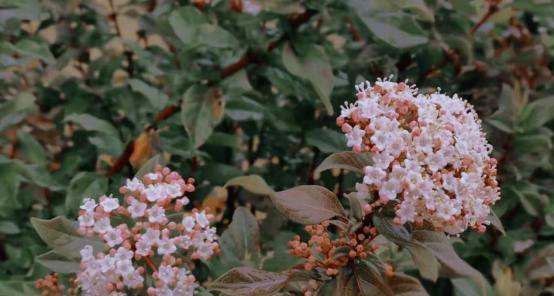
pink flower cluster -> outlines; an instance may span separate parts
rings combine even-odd
[[[190,200],[184,195],[195,190],[194,181],[191,177],[186,181],[177,173],[158,166],[154,173],[147,174],[141,179],[127,180],[126,185],[120,188],[120,193],[124,194],[125,205],[121,205],[119,200],[111,196],[101,196],[99,203],[90,198],[84,199],[78,219],[81,233],[90,236],[96,235],[105,242],[107,251],[95,255],[90,245],[81,250],[81,270],[77,276],[77,282],[84,295],[127,295],[125,291],[134,290],[146,291],[148,295],[192,295],[198,286],[194,277],[187,267],[194,267],[193,260],[199,259],[206,260],[219,251],[217,240],[216,229],[210,226],[211,216],[195,209],[188,213],[181,212]],[[154,286],[146,287],[146,278],[153,279]]]
[[[485,232],[491,205],[500,198],[496,175],[496,159],[489,157],[492,147],[487,142],[477,115],[472,106],[456,95],[452,97],[437,92],[427,95],[419,94],[417,89],[402,82],[398,83],[385,79],[380,79],[372,87],[368,81],[357,86],[357,102],[342,107],[341,114],[337,119],[337,123],[346,135],[347,145],[357,152],[368,152],[372,154],[373,165],[365,167],[365,175],[362,183],[357,184],[358,196],[368,202],[364,210],[369,213],[372,208],[392,202],[396,207],[395,223],[402,224],[413,221],[417,224],[430,223],[435,229],[456,235],[469,227]]]

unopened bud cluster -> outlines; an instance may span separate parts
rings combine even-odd
[[[304,264],[304,269],[309,270],[318,269],[323,271],[329,276],[334,276],[338,274],[338,269],[347,265],[350,261],[360,259],[365,259],[379,247],[371,241],[378,235],[376,228],[368,226],[364,226],[361,231],[350,233],[340,232],[337,238],[332,239],[328,228],[330,223],[327,221],[316,225],[307,225],[305,229],[311,237],[307,242],[302,242],[300,236],[296,235],[293,240],[288,243],[291,248],[290,254],[307,260]]]
[[[79,217],[80,232],[85,235],[98,237],[104,241],[105,247],[103,253],[88,245],[81,250],[81,270],[77,275],[77,284],[84,295],[125,295],[142,291],[149,295],[193,295],[198,285],[190,270],[194,266],[193,259],[207,260],[219,250],[215,228],[210,226],[211,216],[195,209],[188,213],[183,213],[183,207],[189,203],[189,199],[184,195],[195,190],[194,179],[184,180],[179,174],[158,166],[154,173],[147,174],[141,179],[127,180],[126,185],[121,187],[120,191],[124,196],[124,204],[120,205],[119,199],[109,196],[102,196],[98,203],[91,198],[84,199]]]
[[[370,203],[380,200],[382,205],[391,202],[396,205],[396,223],[401,224],[412,222],[418,224],[429,223],[435,230],[457,235],[469,227],[483,232],[489,222],[490,206],[500,198],[498,184],[496,180],[496,160],[489,156],[492,148],[487,142],[476,113],[471,105],[455,95],[451,97],[437,92],[427,95],[419,94],[415,86],[380,79],[372,87],[368,81],[357,86],[357,102],[342,107],[341,115],[337,119],[337,123],[346,135],[348,146],[359,153],[371,153],[373,163],[366,167],[363,182],[357,185],[358,196]]]
[[[61,295],[64,290],[65,292],[65,285],[59,282],[59,276],[56,272],[48,275],[43,278],[39,279],[35,282],[35,287],[40,291],[42,296],[56,296]]]

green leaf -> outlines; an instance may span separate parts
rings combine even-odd
[[[394,223],[392,217],[387,217],[379,213],[373,216],[373,223],[379,232],[381,234],[391,241],[398,245],[405,245],[410,244],[412,239],[411,234],[403,225],[398,225]]]
[[[61,255],[54,251],[50,251],[48,252],[36,257],[37,262],[48,268],[51,271],[63,274],[72,274],[77,273],[80,269],[80,264],[79,260],[75,259],[69,259],[65,256]]]
[[[326,128],[313,130],[306,132],[306,144],[317,147],[320,150],[325,153],[332,153],[346,150],[347,148],[345,144],[345,138],[344,134]]]
[[[227,182],[223,187],[236,186],[240,186],[250,192],[261,195],[273,195],[274,191],[268,186],[264,179],[257,175],[251,175],[247,176],[243,176],[232,179]]]
[[[417,15],[418,19],[429,22],[434,22],[434,14],[433,10],[429,8],[426,4],[424,0],[394,0],[392,1],[399,9],[406,9],[412,11]]]
[[[381,234],[391,241],[400,246],[406,247],[410,253],[411,257],[419,271],[421,276],[432,281],[437,281],[439,274],[439,263],[432,251],[428,249],[425,245],[420,242],[413,240],[412,235],[403,225],[398,225],[394,223],[392,218],[384,216],[382,214],[378,214],[373,217],[374,224]]]
[[[227,31],[216,25],[209,23],[205,15],[197,9],[191,6],[187,6],[174,11],[169,15],[169,24],[179,39],[187,46],[205,45],[205,46],[217,48],[232,48],[238,46],[238,41]]]
[[[496,120],[491,118],[487,118],[485,122],[499,130],[509,134],[514,132],[513,128],[508,124],[499,120]]]
[[[10,235],[19,234],[21,231],[19,227],[14,223],[10,221],[0,221],[0,233]]]
[[[121,153],[123,149],[123,144],[120,139],[117,129],[109,122],[98,118],[89,114],[70,114],[64,118],[63,122],[71,122],[79,124],[84,130],[95,133],[89,137],[89,142],[94,145],[100,150],[113,155],[117,155]]]
[[[241,186],[253,193],[263,195],[269,195],[279,211],[289,219],[298,223],[305,224],[317,224],[323,221],[336,217],[344,218],[344,210],[340,204],[335,194],[324,187],[313,185],[305,185],[278,192],[273,191],[261,177],[255,175],[239,177],[231,180],[224,187],[233,186]]]
[[[95,238],[89,238],[81,236],[77,231],[73,223],[64,217],[60,216],[49,220],[35,218],[31,218],[31,223],[42,240],[58,254],[70,259],[80,258],[80,251],[87,245],[91,245],[95,253],[103,251],[103,242]]]
[[[17,133],[19,144],[21,150],[25,156],[26,160],[32,163],[43,164],[47,163],[47,159],[46,152],[42,146],[31,134],[23,132],[22,130],[18,130]]]
[[[206,143],[208,144],[226,147],[228,147],[238,151],[240,148],[240,139],[236,135],[219,132],[214,132],[207,141]]]
[[[353,276],[356,289],[354,295],[395,295],[392,289],[387,284],[383,275],[376,266],[372,266],[370,262],[362,262],[354,265]]]
[[[156,110],[160,110],[166,106],[168,101],[169,101],[169,97],[158,89],[151,86],[147,84],[143,81],[138,79],[129,79],[129,84],[132,90],[141,94],[145,97]]]
[[[425,289],[419,281],[415,278],[411,276],[405,274],[399,273],[395,273],[394,277],[389,277],[387,283],[389,287],[393,290],[394,295],[399,296],[424,296],[429,295]]]
[[[161,155],[157,154],[156,154],[145,163],[136,173],[134,177],[140,179],[146,174],[154,172],[155,170],[156,165],[161,165],[161,166],[165,165],[165,162]]]
[[[118,136],[118,132],[116,128],[110,123],[106,121],[93,116],[89,114],[70,114],[64,118],[63,122],[72,122],[77,124],[87,131],[91,131],[103,133],[110,135],[117,138]]]
[[[485,289],[485,293],[483,293],[483,289],[480,282],[472,278],[458,278],[454,279],[450,279],[454,287],[456,296],[494,296],[495,294],[492,288],[489,283],[485,283],[486,285]]]
[[[183,96],[183,101],[181,107],[181,121],[187,132],[195,148],[197,148],[204,144],[213,132],[213,128],[220,122],[224,114],[225,102],[219,90],[214,88],[210,89],[199,85],[194,85],[187,90]]]
[[[26,164],[21,161],[17,160],[13,160],[10,162],[14,165],[14,170],[19,173],[22,178],[22,181],[27,182],[43,187],[47,188],[53,191],[58,191],[63,189],[65,187],[60,184],[54,179],[53,180],[51,173],[47,169],[45,165]]]
[[[0,167],[0,210],[5,210],[17,208],[21,206],[20,202],[17,199],[21,179],[20,177],[11,164],[2,164]]]
[[[338,200],[337,196],[334,193],[323,187],[314,185],[302,185],[284,191],[276,192],[273,199],[275,204],[281,213],[291,220],[303,224],[317,224],[335,217],[340,217],[344,218],[344,211]]]
[[[535,217],[539,216],[539,210],[535,204],[529,198],[531,194],[524,194],[519,190],[515,187],[510,187],[511,190],[519,200],[521,204],[525,210],[528,214]]]
[[[29,39],[24,39],[13,45],[9,43],[3,43],[9,49],[18,53],[22,56],[26,58],[39,59],[49,64],[54,64],[56,61],[54,57],[48,48],[48,46],[44,43]]]
[[[363,21],[371,32],[379,39],[383,41],[393,47],[398,48],[408,48],[424,44],[428,42],[428,38],[426,36],[414,34],[399,28],[397,25],[391,22],[387,22],[374,17],[367,16],[362,18]]]
[[[65,208],[67,213],[77,213],[79,206],[84,198],[88,197],[91,198],[96,198],[102,195],[107,191],[108,185],[108,181],[106,177],[97,175],[96,173],[86,172],[79,172],[70,181],[65,199]]]
[[[463,277],[471,277],[476,279],[483,280],[481,273],[472,267],[466,262],[459,257],[445,235],[442,233],[425,230],[417,230],[413,232],[413,239],[423,244],[437,258],[441,265],[441,276],[452,278]]]
[[[266,107],[254,100],[244,96],[239,97],[229,101],[226,105],[226,115],[233,120],[238,121],[260,120],[263,119],[266,111]]]
[[[488,219],[491,223],[491,225],[495,227],[498,230],[504,235],[506,235],[506,232],[499,217],[497,215],[494,210],[491,209],[491,213],[489,214]]]
[[[237,267],[224,274],[208,286],[209,290],[216,291],[232,296],[266,296],[273,295],[285,287],[288,277],[279,273],[269,272],[248,267]]]
[[[526,109],[520,113],[526,115],[520,119],[518,125],[525,131],[533,130],[542,126],[546,123],[550,121],[554,120],[554,96],[550,96],[532,102],[524,108]]]
[[[16,124],[20,122],[24,117],[26,113],[30,111],[34,108],[36,99],[34,95],[30,93],[26,92],[22,92],[17,95],[7,102],[0,106],[0,131],[4,130],[8,127]]]
[[[490,124],[500,130],[507,133],[512,133],[516,122],[516,119],[520,112],[521,107],[518,98],[515,91],[511,86],[507,84],[503,84],[502,86],[498,104],[498,110],[488,118],[486,122]]]
[[[282,59],[286,69],[292,74],[310,82],[311,85],[323,103],[329,115],[333,115],[333,108],[331,104],[330,96],[334,85],[334,78],[331,66],[327,57],[324,51],[321,47],[312,45],[308,46],[302,50],[302,55],[297,55],[288,43],[283,47]]]
[[[343,169],[352,171],[360,173],[363,173],[365,167],[372,164],[371,157],[371,153],[358,153],[351,151],[340,152],[334,153],[329,156],[315,169],[314,173],[316,174],[326,170],[335,169]]]
[[[0,281],[0,292],[2,292],[2,295],[17,296],[40,295],[40,293],[35,287],[35,281],[25,281],[11,280],[9,281]]]
[[[349,205],[352,218],[353,217],[360,220],[363,218],[363,212],[361,202],[359,198],[357,197],[357,193],[352,192],[346,195],[349,201]]]
[[[439,275],[439,271],[440,265],[437,259],[432,252],[428,248],[421,244],[416,242],[413,242],[406,246],[412,258],[422,277],[429,280],[434,281],[438,279]]]
[[[243,207],[238,207],[235,211],[233,215],[232,221],[222,235],[220,240],[221,252],[221,258],[223,262],[235,261],[247,263],[255,263],[259,259],[261,250],[260,245],[260,232],[258,223],[256,219],[249,210]]]

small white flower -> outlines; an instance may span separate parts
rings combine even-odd
[[[173,198],[180,197],[183,193],[179,184],[167,184],[165,187],[167,194]]]
[[[82,206],[81,204],[80,209],[86,210],[88,212],[93,212],[95,209],[97,205],[95,201],[91,198],[84,198],[83,201]]]
[[[136,200],[132,200],[129,207],[127,209],[131,215],[131,217],[135,219],[144,216],[147,205],[144,203],[140,202]]]
[[[386,174],[381,168],[371,166],[367,166],[364,168],[365,174],[364,178],[363,180],[365,184],[372,185],[380,185],[383,179],[385,178]]]
[[[119,247],[114,256],[116,260],[121,261],[128,260],[132,260],[133,256],[133,252],[123,247]]]
[[[254,0],[243,0],[243,11],[248,14],[253,15],[258,15],[262,9],[261,5],[259,4]]]
[[[155,173],[149,173],[144,176],[152,181],[157,181],[159,177],[159,174]]]
[[[152,229],[153,228],[148,228],[144,234],[141,237],[144,241],[150,245],[151,245],[155,244],[158,240],[160,236],[160,230]]]
[[[143,256],[148,256],[152,246],[152,244],[148,242],[148,241],[144,239],[140,239],[136,244],[136,254]]]
[[[153,206],[153,207],[147,210],[149,223],[150,222],[153,223],[164,223],[166,220],[165,211],[163,208],[156,205]]]
[[[202,213],[195,213],[196,222],[203,228],[205,228],[209,226],[210,222],[206,215],[204,211],[200,212]]]
[[[165,238],[164,239],[160,239],[158,242],[158,248],[157,250],[159,255],[169,255],[175,252],[176,251],[176,247],[174,242],[173,239]]]
[[[158,185],[149,185],[144,191],[148,201],[152,202],[156,202],[158,200],[165,198],[165,191],[162,186]]]
[[[116,261],[116,273],[122,276],[132,273],[136,270],[135,269],[133,265],[131,260],[124,260],[122,261]]]
[[[98,233],[105,233],[111,230],[112,228],[110,218],[106,217],[95,222],[93,230]]]
[[[114,198],[106,197],[100,204],[105,212],[111,212],[119,207],[119,202],[117,198]]]
[[[166,265],[161,265],[158,271],[158,276],[160,280],[166,284],[168,284],[173,280],[175,273],[173,267]]]
[[[125,188],[126,187],[129,191],[134,192],[139,192],[143,190],[144,190],[144,185],[139,179],[135,178],[131,179],[133,180],[127,179]]]
[[[104,239],[109,246],[112,247],[122,243],[123,241],[123,239],[119,230],[120,229],[114,228],[116,229],[112,229],[105,233],[104,238]]]
[[[85,213],[79,216],[78,219],[80,227],[92,227],[95,223],[94,215],[93,213],[85,212]]]
[[[212,244],[210,243],[202,243],[201,245],[197,247],[195,254],[200,258],[206,260],[210,258],[213,254],[214,253]]]
[[[386,198],[388,200],[395,200],[397,196],[398,193],[402,191],[401,187],[399,183],[399,182],[393,180],[389,180],[385,182],[384,182],[379,191],[379,196],[382,197]]]
[[[360,147],[362,144],[363,136],[365,135],[365,131],[361,129],[357,126],[355,126],[350,132],[346,134],[347,140],[347,146],[350,147]]]
[[[184,226],[186,231],[189,232],[191,232],[194,228],[196,224],[196,221],[194,217],[190,216],[185,216],[182,221],[183,226]]]
[[[92,246],[90,245],[85,245],[85,247],[84,248],[80,250],[81,260],[84,261],[89,261],[94,259],[93,250]]]

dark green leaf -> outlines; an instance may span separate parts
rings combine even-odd
[[[343,152],[338,152],[330,155],[315,169],[314,173],[319,173],[326,170],[333,169],[344,169],[360,173],[363,173],[364,167],[371,165],[371,155],[368,153],[358,153],[351,151],[345,151]]]
[[[198,85],[194,85],[187,90],[183,96],[183,101],[181,107],[181,121],[190,137],[193,144],[196,148],[204,144],[213,131],[213,129],[223,118],[225,102],[218,89],[211,89]]]
[[[334,84],[334,78],[332,70],[327,57],[323,49],[318,46],[310,46],[303,49],[302,55],[297,55],[293,50],[289,44],[286,44],[283,50],[283,62],[287,70],[294,75],[309,81],[317,94],[322,101],[329,115],[333,115],[333,107],[331,104],[330,97]]]

